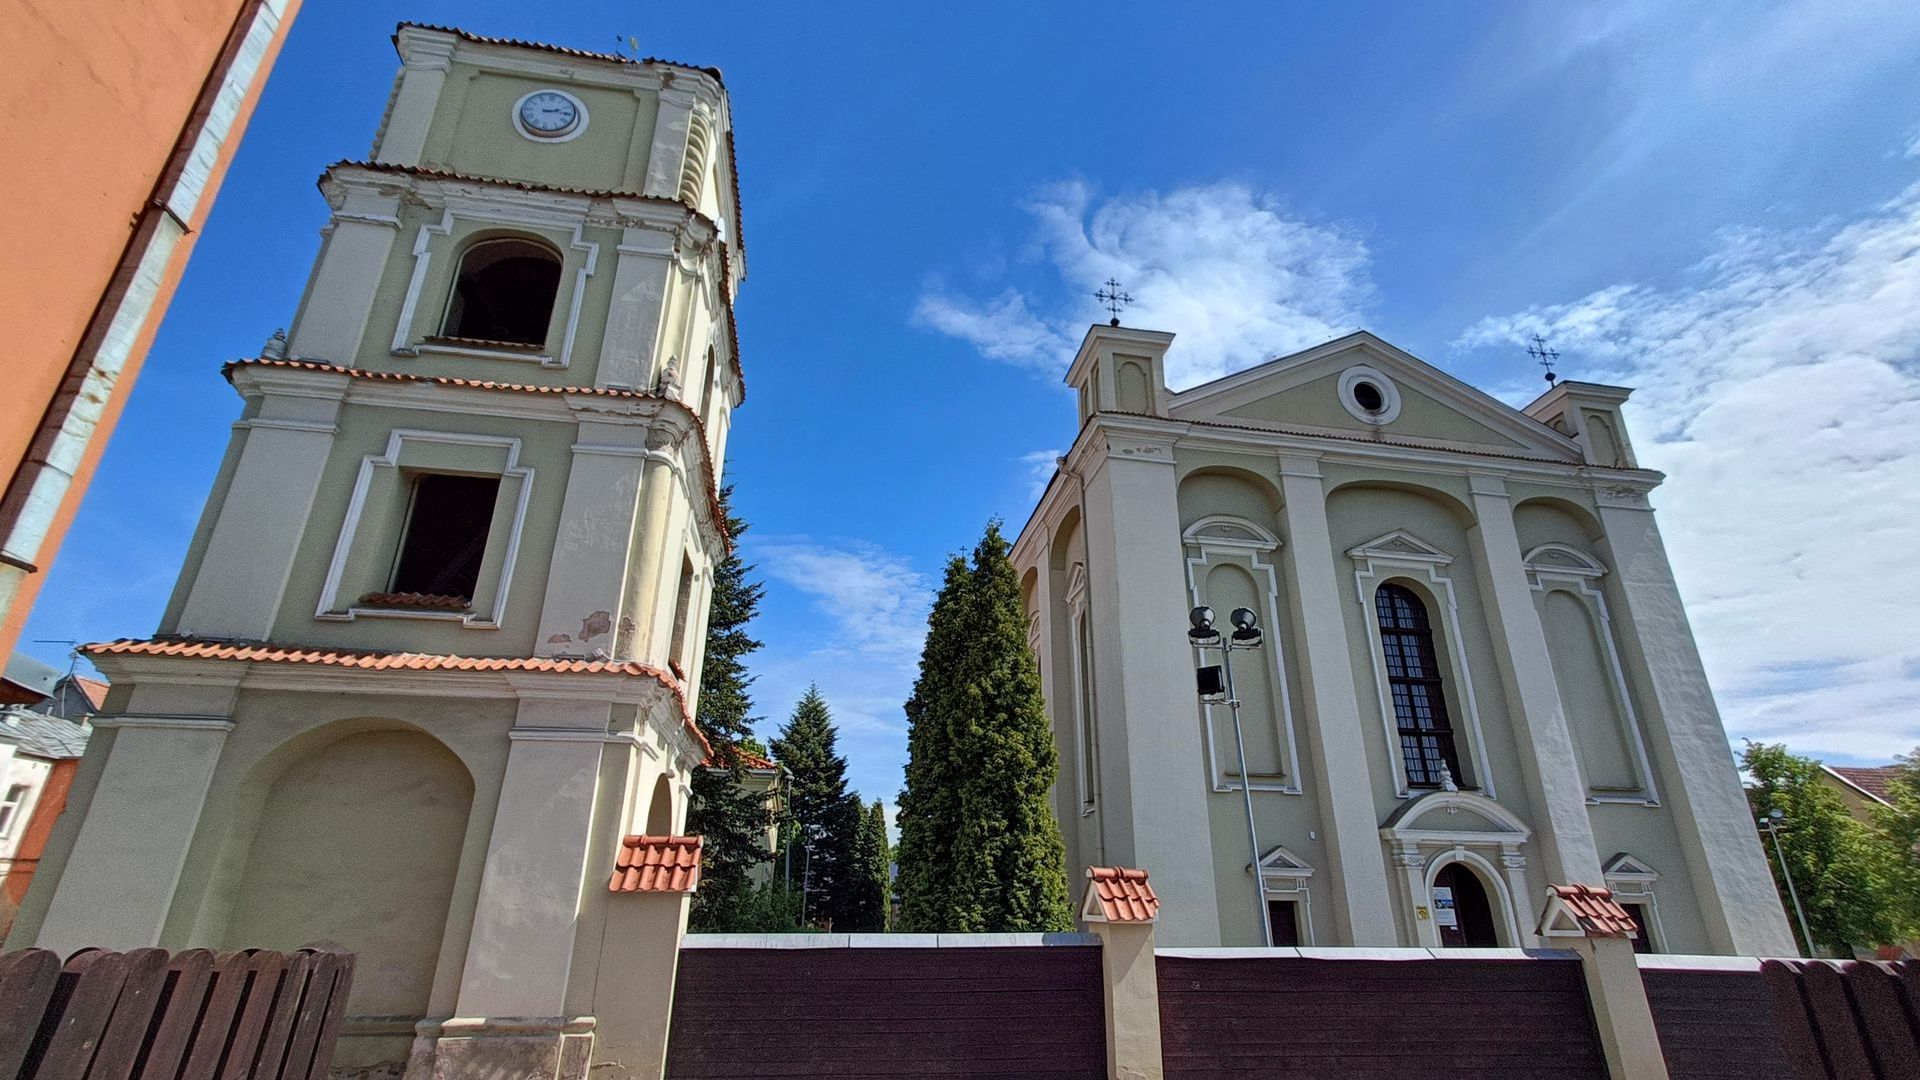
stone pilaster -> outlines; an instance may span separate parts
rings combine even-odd
[[[1553,671],[1545,637],[1531,593],[1504,482],[1497,477],[1475,474],[1470,479],[1476,525],[1470,532],[1481,591],[1529,797],[1546,877],[1552,881],[1599,886],[1604,884],[1574,744]]]
[[[1325,506],[1324,484],[1315,457],[1285,456],[1280,463],[1287,542],[1284,550],[1296,652],[1300,659],[1305,712],[1311,722],[1312,791],[1317,800],[1325,833],[1336,930],[1343,945],[1399,945],[1378,832],[1368,760],[1340,599],[1341,574],[1335,564]]]
[[[1097,435],[1074,466],[1085,471],[1085,526],[1097,686],[1095,696],[1103,781],[1101,813],[1107,859],[1153,867],[1168,911],[1160,929],[1169,944],[1203,946],[1220,943],[1214,867],[1191,650],[1185,636],[1189,596],[1185,593],[1172,445],[1162,437],[1111,432]]]

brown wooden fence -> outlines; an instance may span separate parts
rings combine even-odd
[[[201,948],[170,955],[165,949],[147,948],[121,952],[82,950],[63,963],[51,950],[30,949],[0,954],[0,1080],[323,1080],[327,1077],[352,978],[354,962],[351,954],[303,949],[292,953],[252,950],[215,953]]]
[[[1909,1080],[1920,1075],[1920,964],[1810,961],[1767,961],[1756,968],[1695,970],[1650,965],[1641,972],[1673,1080],[1712,1080],[1764,1076],[1803,1080]]]
[[[1357,1080],[1424,1080],[1435,1076],[1466,1080],[1607,1079],[1607,1072],[1578,959],[1513,954],[1511,958],[1440,958],[1412,951],[1403,959],[1339,959],[1292,956],[1206,955],[1208,950],[1162,952],[1157,960],[1165,1073],[1168,1078],[1270,1077]]]
[[[1104,1010],[1098,945],[1034,945],[921,948],[849,947],[758,948],[701,946],[692,935],[680,956],[665,1074],[676,1080],[712,1077],[877,1077],[932,1076],[1097,1080],[1106,1076]]]

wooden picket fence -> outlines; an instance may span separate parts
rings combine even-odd
[[[62,963],[57,953],[35,948],[0,954],[0,1080],[323,1080],[328,1074],[353,975],[354,957],[344,952],[304,949],[290,953],[262,950],[219,952],[193,948],[174,955],[156,947],[119,952],[83,949]]]
[[[1762,965],[1761,976],[1769,994],[1788,1069],[1777,1074],[1804,1080],[1907,1080],[1920,1075],[1920,962],[1881,963],[1873,962],[1769,961]]]

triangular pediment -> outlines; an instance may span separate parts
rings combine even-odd
[[[1409,560],[1443,565],[1453,560],[1453,555],[1404,530],[1395,530],[1348,550],[1348,556],[1359,559]]]
[[[1603,873],[1606,877],[1627,880],[1635,880],[1656,881],[1660,877],[1659,872],[1629,853],[1621,852],[1614,855],[1603,864]]]
[[[1570,546],[1557,543],[1548,543],[1535,548],[1525,555],[1524,562],[1527,568],[1537,571],[1547,571],[1589,577],[1596,577],[1605,575],[1605,567],[1592,557]]]
[[[1171,396],[1169,415],[1178,419],[1346,438],[1362,436],[1417,448],[1487,452],[1579,462],[1582,454],[1573,440],[1462,381],[1363,330],[1305,351],[1278,358]],[[1373,373],[1390,399],[1376,415],[1358,408],[1350,398],[1357,368]]]

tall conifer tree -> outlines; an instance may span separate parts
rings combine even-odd
[[[753,568],[743,562],[735,548],[716,566],[702,672],[697,722],[714,748],[708,767],[695,770],[686,832],[704,837],[702,881],[691,906],[690,923],[695,930],[730,931],[746,916],[753,892],[750,871],[770,857],[765,847],[768,808],[765,797],[747,790],[747,753],[762,753],[752,735],[751,676],[746,673],[745,658],[761,645],[748,631],[765,587],[747,577]],[[736,541],[749,525],[731,510],[731,485],[719,493],[729,535]]]
[[[891,859],[883,806],[878,799],[861,813],[854,851],[854,871],[846,930],[852,932],[880,932],[886,930],[888,918],[889,865]]]
[[[860,800],[846,791],[846,761],[837,753],[837,735],[828,706],[816,686],[810,686],[771,745],[776,759],[788,771],[788,812],[795,825],[792,854],[794,879],[805,894],[805,917],[808,922],[844,929],[856,906],[853,897],[859,883],[854,854],[861,810]]]
[[[1029,650],[1017,576],[997,521],[989,523],[968,564],[955,556],[931,615],[919,679],[908,703],[909,763],[899,809],[900,929],[924,932],[1003,932],[1064,930],[1072,927],[1061,837],[1048,795],[1059,765],[1035,662]]]

